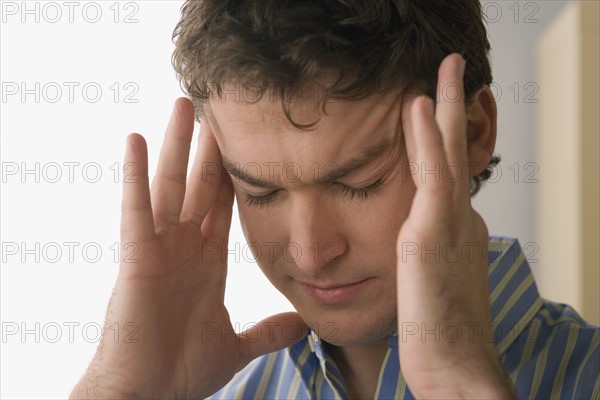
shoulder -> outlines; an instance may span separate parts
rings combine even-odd
[[[519,398],[559,398],[563,399],[586,398],[600,398],[600,328],[589,324],[569,305],[550,301],[541,297],[525,254],[517,239],[491,236],[488,244],[490,297],[494,331],[493,338],[496,342],[503,365],[515,385],[516,392]]]
[[[503,356],[505,367],[516,387],[517,394],[529,398],[559,398],[563,399],[586,398],[600,398],[600,328],[589,324],[569,305],[544,300],[542,306],[509,348]]]

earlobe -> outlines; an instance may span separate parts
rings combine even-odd
[[[467,129],[468,151],[469,161],[473,167],[472,174],[477,175],[484,171],[492,157],[495,146],[497,129],[497,109],[495,100],[489,86],[485,85],[474,94],[474,101],[468,110],[468,124]]]

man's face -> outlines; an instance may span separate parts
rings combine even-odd
[[[372,342],[387,336],[396,325],[396,241],[399,229],[407,217],[415,191],[411,176],[406,173],[406,154],[401,123],[401,101],[397,95],[384,97],[374,96],[358,101],[346,102],[338,101],[326,104],[328,115],[315,112],[313,100],[305,99],[295,104],[291,111],[294,122],[309,123],[321,118],[313,131],[302,131],[293,127],[283,113],[279,100],[265,95],[258,103],[238,103],[233,97],[223,100],[211,99],[208,115],[208,121],[217,139],[226,167],[231,174],[238,205],[242,228],[260,267],[272,284],[289,299],[306,323],[328,342],[340,345]]]

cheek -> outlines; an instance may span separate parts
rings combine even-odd
[[[240,203],[238,198],[238,211],[241,228],[248,243],[257,243],[261,244],[272,241],[274,232],[278,229],[277,223],[278,219],[265,216],[265,213],[259,210]]]
[[[250,248],[258,266],[264,275],[278,291],[287,295],[288,291],[285,286],[289,281],[287,274],[288,268],[282,265],[280,254],[284,236],[280,232],[285,228],[282,223],[280,218],[275,217],[257,209],[241,204],[238,208],[241,226],[247,242],[252,244]]]
[[[393,242],[394,247],[399,230],[408,216],[416,190],[415,186],[410,176],[403,177],[399,167],[389,178],[384,189],[379,195],[375,196],[369,205],[369,213],[368,218],[364,218],[364,222],[370,227],[372,240],[384,243]]]
[[[284,235],[280,233],[286,229],[283,225],[282,218],[278,218],[270,213],[266,213],[260,209],[256,209],[243,204],[238,199],[238,211],[241,227],[245,238],[248,244],[251,244],[250,248],[258,265],[265,275],[270,279],[272,270],[275,270],[274,265],[279,254],[273,253],[282,247],[284,240]]]

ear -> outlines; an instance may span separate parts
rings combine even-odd
[[[469,161],[473,167],[473,174],[476,175],[484,171],[492,157],[495,146],[497,129],[497,109],[495,100],[492,92],[486,84],[476,92],[473,97],[474,101],[467,110],[468,123],[467,130],[468,152]]]

